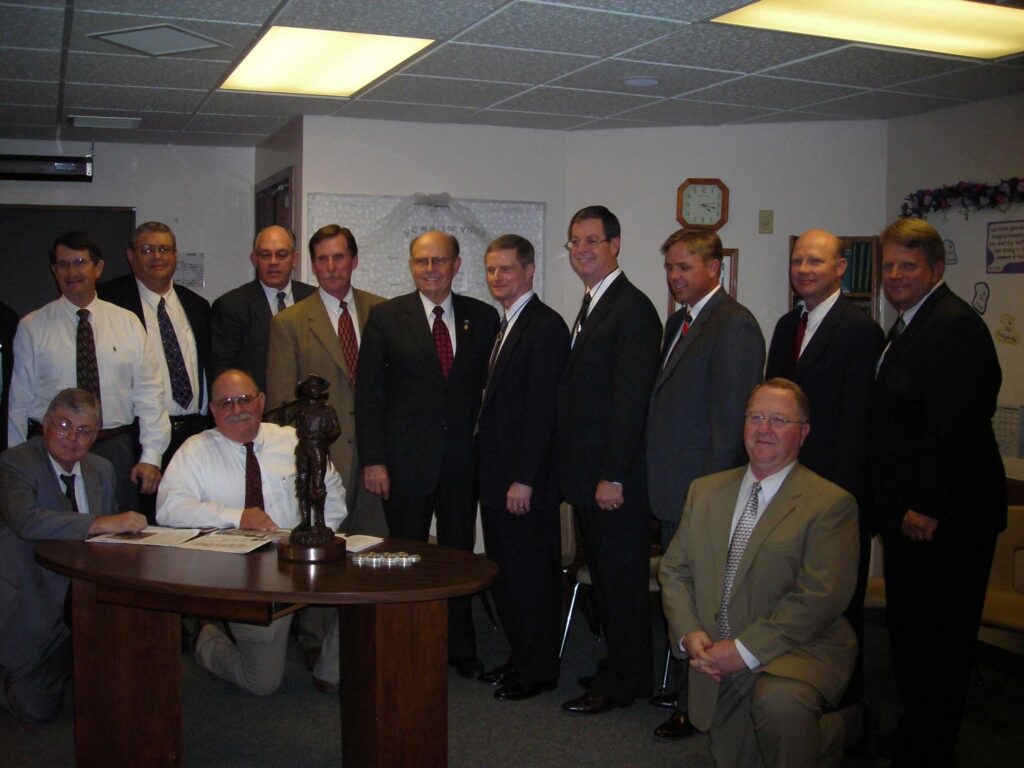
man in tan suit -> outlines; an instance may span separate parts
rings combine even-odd
[[[822,708],[838,703],[853,671],[857,641],[843,614],[855,587],[858,549],[857,506],[851,495],[798,464],[797,454],[810,429],[807,399],[799,387],[786,379],[772,379],[755,388],[747,404],[744,439],[749,465],[700,478],[692,483],[679,529],[661,563],[662,598],[673,646],[690,661],[689,715],[700,730],[709,730],[711,751],[719,766],[840,766],[843,745],[861,742],[866,710],[858,707],[823,716]]]
[[[309,250],[313,271],[319,284],[319,290],[296,304],[278,313],[271,322],[268,353],[267,380],[268,407],[272,409],[295,399],[295,386],[299,379],[309,374],[317,374],[329,383],[329,402],[336,410],[341,426],[341,436],[329,447],[330,459],[343,479],[349,516],[343,532],[387,536],[387,528],[379,498],[366,491],[361,482],[355,440],[354,400],[359,342],[371,307],[383,301],[383,297],[351,287],[351,276],[358,264],[358,245],[350,229],[331,224],[320,228],[309,240]]]

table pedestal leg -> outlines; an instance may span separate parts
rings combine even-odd
[[[343,766],[427,766],[443,768],[447,763],[447,601],[438,600],[409,603],[365,605],[342,605],[340,622],[342,665],[341,677]]]
[[[74,717],[76,766],[182,766],[180,614],[97,602],[95,583],[72,579],[74,681]]]

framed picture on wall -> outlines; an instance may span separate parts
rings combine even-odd
[[[738,249],[732,248],[723,248],[723,256],[720,274],[720,280],[723,288],[732,298],[736,299],[738,264]],[[681,305],[677,304],[672,295],[671,290],[668,293],[668,315],[670,315],[679,309]]]

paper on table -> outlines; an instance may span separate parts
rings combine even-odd
[[[255,550],[270,542],[286,537],[291,531],[279,529],[275,531],[260,531],[236,529],[227,529],[213,532],[201,537],[190,540],[178,545],[182,548],[188,548],[219,552],[244,554]]]
[[[359,553],[380,543],[384,540],[380,537],[368,535],[348,535],[340,537],[345,539],[347,552]]]
[[[90,542],[149,545],[162,546],[178,546],[201,534],[201,529],[185,529],[156,526],[148,526],[137,533],[103,534],[90,538]]]

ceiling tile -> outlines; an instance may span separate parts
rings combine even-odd
[[[462,122],[467,123],[554,130],[564,130],[588,121],[588,118],[559,115],[497,110],[483,110],[475,113]]]
[[[556,77],[584,66],[595,60],[591,57],[567,54],[547,53],[468,44],[451,43],[439,47],[402,73],[532,84],[542,84]]]
[[[93,54],[78,52],[69,52],[66,79],[70,82],[179,88],[208,90],[214,87],[227,72],[224,62],[180,58],[175,56],[154,57],[134,55],[110,54]]]
[[[878,91],[874,91],[814,106],[810,111],[825,114],[878,119],[890,119],[955,106],[960,102],[950,100]]]
[[[328,3],[321,0],[291,0],[275,23],[281,25],[438,39],[449,38],[502,4],[506,0],[460,0],[456,2],[402,2],[374,0],[347,0],[343,3]]]
[[[629,93],[642,96],[667,97],[678,95],[735,77],[734,73],[716,72],[693,68],[611,59],[607,59],[554,81],[551,85],[584,89]],[[641,75],[656,77],[660,82],[656,85],[648,87],[629,86],[623,82],[624,78]]]
[[[238,92],[217,90],[202,105],[201,113],[245,115],[258,115],[292,117],[298,114],[317,115],[329,115],[348,102],[348,99],[291,95]]]
[[[136,143],[169,144],[173,142],[178,133],[171,131],[125,130],[111,129],[86,129],[67,126],[61,128],[60,135],[62,140],[69,141],[104,141],[114,143]],[[102,178],[105,170],[102,153],[94,158],[94,179]]]
[[[655,97],[647,97],[550,87],[540,87],[504,102],[500,106],[504,109],[580,116],[603,117],[612,115],[657,101]]]
[[[0,118],[0,137],[18,139],[43,140],[52,140],[56,138],[57,134],[57,128],[53,125],[7,125],[2,123],[2,118]]]
[[[288,122],[287,117],[250,116],[201,114],[195,116],[187,126],[189,132],[229,133],[233,132],[259,134],[267,134],[275,132]]]
[[[434,106],[385,102],[360,101],[351,103],[336,112],[338,117],[419,122],[452,123],[460,122],[475,111],[471,108]]]
[[[66,109],[64,119],[65,125],[70,125],[70,119],[72,115],[123,117],[134,117],[143,118],[139,128],[132,130],[155,131],[181,131],[188,123],[191,115],[186,113],[154,112],[133,110],[97,109],[77,107]],[[128,133],[128,130],[120,130],[119,133]]]
[[[677,0],[561,0],[562,4],[647,16],[694,22],[703,20],[720,15],[743,5],[749,4],[750,0],[690,0],[684,3]]]
[[[892,89],[897,91],[932,96],[941,96],[973,101],[1003,96],[1024,90],[1024,69],[997,65],[983,64],[974,67],[910,83],[904,83]]]
[[[680,28],[679,23],[556,6],[513,3],[499,13],[458,37],[461,42],[473,42],[536,50],[606,56],[625,51],[659,36],[668,34]]]
[[[480,108],[492,105],[522,91],[522,86],[503,83],[495,83],[401,75],[397,75],[390,78],[363,96],[366,100],[399,102]]]
[[[31,125],[51,126],[56,124],[56,106],[14,106],[6,105],[0,114],[0,124]]]
[[[968,63],[964,60],[852,45],[841,49],[772,69],[769,74],[774,76],[871,88],[879,88],[896,83],[913,80],[962,68]]]
[[[594,120],[582,124],[571,129],[575,131],[586,130],[608,130],[647,127],[653,127],[657,125],[656,123],[622,118],[606,118],[602,119]]]
[[[58,50],[51,51],[22,49],[0,48],[0,72],[2,77],[16,77],[23,80],[58,81],[59,77],[61,56]]]
[[[857,119],[868,119],[866,118],[857,118],[839,115],[825,115],[793,110],[795,111],[784,111],[771,113],[755,117],[751,119],[743,121],[745,123],[777,123],[800,122],[822,122]]]
[[[9,105],[36,106],[54,106],[57,100],[59,83],[55,82],[47,82],[12,80],[0,80],[0,103],[4,104],[4,112]]]
[[[845,43],[824,38],[817,38],[710,23],[690,25],[670,37],[637,49],[628,54],[630,59],[743,72],[752,72],[839,47]]]
[[[695,100],[761,107],[790,109],[857,93],[854,89],[838,86],[758,76],[750,76],[707,88],[695,93],[690,94],[688,98]]]
[[[66,110],[75,107],[89,107],[101,109],[142,110],[168,112],[193,112],[205,96],[205,91],[85,84],[73,83],[69,82],[65,87],[64,104]]]
[[[173,143],[180,145],[193,145],[239,147],[253,147],[267,138],[268,134],[222,133],[184,132],[176,136]]]
[[[760,115],[769,114],[768,110],[740,106],[713,104],[676,99],[662,100],[655,104],[621,116],[649,122],[673,125],[713,125],[730,123],[751,118]]]
[[[0,46],[52,50],[61,50],[64,22],[64,8],[51,8],[15,6],[4,5],[0,17]]]
[[[181,53],[159,58],[192,59],[198,58],[213,61],[235,61],[258,31],[260,27],[250,25],[178,19],[169,19],[165,22],[188,32],[195,33],[223,44],[219,47]],[[75,14],[70,50],[91,53],[117,53],[125,55],[135,55],[128,49],[110,42],[90,36],[98,33],[152,26],[162,22],[151,17],[90,12],[82,11]],[[144,54],[138,53],[140,57],[151,58]]]
[[[89,11],[102,11],[110,13],[181,19],[201,19],[214,21],[262,24],[279,4],[279,0],[245,0],[241,3],[237,0],[176,0],[169,2],[154,0],[76,0],[75,4],[76,10]]]

